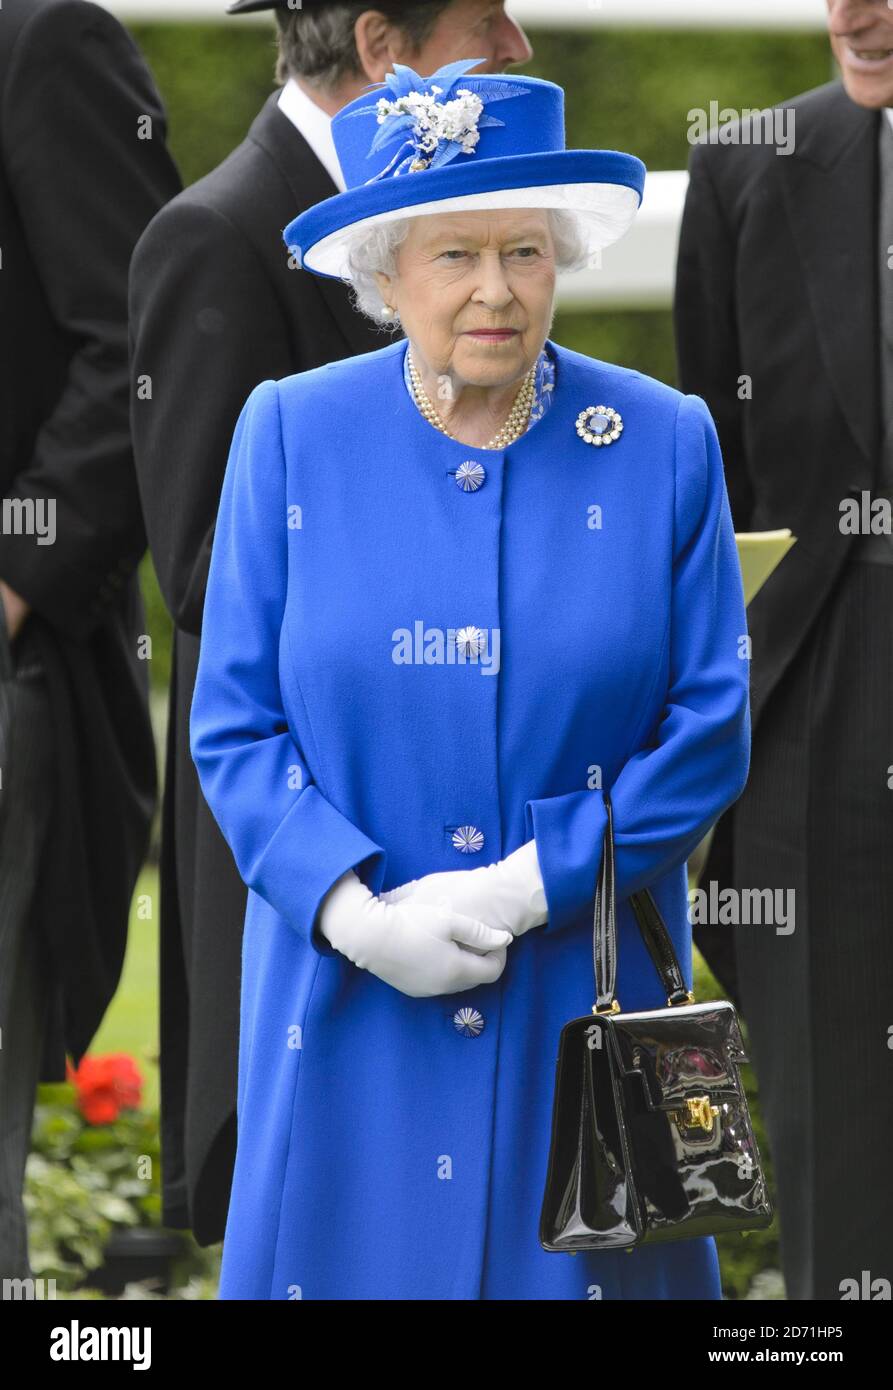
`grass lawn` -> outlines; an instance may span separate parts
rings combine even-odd
[[[143,1109],[157,1110],[159,1103],[158,933],[159,921],[158,871],[155,866],[146,866],[141,873],[131,908],[127,951],[121,982],[100,1029],[89,1049],[91,1054],[126,1053],[132,1055],[144,1077]]]

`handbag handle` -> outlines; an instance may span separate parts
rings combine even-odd
[[[593,1013],[620,1013],[620,1004],[615,998],[617,957],[617,943],[613,813],[609,793],[603,792],[607,818],[602,857],[595,896],[593,934],[593,955],[596,995]],[[630,904],[649,953],[666,991],[668,1006],[695,1002],[693,994],[687,989],[671,939],[651,890],[643,889],[629,897]]]

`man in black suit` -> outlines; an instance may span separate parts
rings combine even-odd
[[[704,396],[717,421],[736,529],[791,528],[798,541],[750,607],[753,755],[746,793],[720,821],[701,885],[776,890],[774,923],[696,928],[694,937],[726,985],[741,992],[775,1167],[784,1271],[789,1298],[841,1298],[893,1278],[893,1091],[889,1043],[893,1004],[893,542],[889,520],[893,477],[893,12],[883,0],[828,0],[830,35],[843,79],[800,96],[772,112],[730,124],[693,149],[679,255],[675,316],[681,388]],[[793,894],[794,921],[780,924],[780,893]]]
[[[143,857],[155,798],[155,754],[148,714],[143,612],[135,570],[146,547],[128,429],[127,272],[133,246],[149,219],[180,185],[166,148],[164,114],[148,70],[128,34],[106,11],[83,0],[5,0],[0,11],[0,454],[0,1278],[28,1277],[27,1235],[21,1193],[37,1080],[64,1080],[66,1050],[79,1063],[117,986],[125,948],[130,898]]]
[[[150,544],[162,591],[176,624],[163,820],[161,1060],[164,1222],[191,1228],[202,1245],[223,1239],[235,1153],[240,959],[246,893],[226,843],[203,799],[189,749],[188,728],[214,522],[231,438],[240,409],[255,384],[382,346],[388,340],[352,308],[345,285],[308,274],[289,263],[281,229],[301,211],[344,188],[330,132],[330,116],[401,60],[425,75],[458,58],[482,57],[481,71],[498,71],[532,56],[528,42],[499,0],[388,0],[375,4],[306,0],[299,10],[273,0],[240,0],[233,12],[275,8],[279,29],[278,91],[269,97],[242,143],[221,165],[170,203],[150,225],[136,249],[131,270],[134,440]]]

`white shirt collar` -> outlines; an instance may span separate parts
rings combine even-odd
[[[331,117],[315,103],[293,77],[289,77],[281,90],[278,100],[278,107],[303,136],[316,156],[327,170],[339,190],[344,191],[346,186],[337,155],[331,131]]]
[[[893,106],[884,108],[886,116],[891,125],[891,128],[893,128]]]

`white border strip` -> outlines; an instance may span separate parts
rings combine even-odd
[[[681,29],[824,30],[828,21],[825,0],[508,0],[508,9],[520,22],[533,28],[647,27],[657,29]],[[124,21],[223,20],[241,25],[256,23],[273,24],[270,12],[229,17],[225,12],[227,0],[97,0]]]

